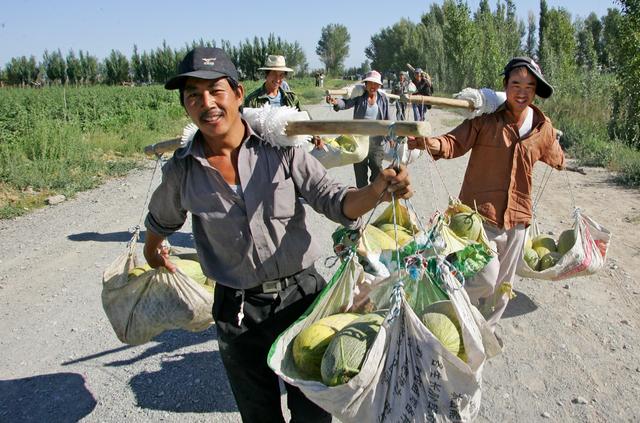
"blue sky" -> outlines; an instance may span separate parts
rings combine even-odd
[[[285,0],[275,1],[206,1],[196,2],[134,1],[110,0],[96,3],[89,1],[14,0],[5,2],[0,11],[0,66],[4,66],[12,57],[35,55],[39,62],[45,49],[51,51],[60,48],[65,56],[70,49],[87,51],[102,60],[113,49],[119,50],[130,57],[134,43],[142,51],[156,49],[165,40],[171,47],[181,47],[186,43],[200,38],[219,41],[225,39],[236,45],[241,41],[256,36],[266,38],[271,32],[290,42],[298,41],[304,50],[311,68],[322,67],[315,50],[323,26],[334,22],[347,26],[351,35],[350,54],[345,63],[348,67],[360,65],[365,59],[364,51],[372,35],[404,18],[417,22],[432,3],[442,4],[442,0],[432,1],[409,1],[401,2],[373,0],[359,2],[327,0],[315,1]],[[619,8],[613,1],[585,0],[547,0],[548,7],[564,7],[575,16],[586,17],[591,11],[600,16],[605,15],[608,8]],[[530,9],[537,15],[539,11],[539,0],[529,1],[515,0],[519,16],[525,21]],[[478,0],[467,0],[472,11],[477,10]],[[491,7],[495,10],[496,0],[490,0]]]

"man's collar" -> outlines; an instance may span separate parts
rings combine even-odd
[[[204,157],[204,139],[200,130],[198,129],[192,140],[190,141],[184,146],[174,152],[175,158],[182,159],[190,155],[197,157]],[[244,118],[240,118],[243,124],[245,129],[243,140],[241,145],[246,143],[250,146],[252,142],[262,141],[261,137],[255,132]]]

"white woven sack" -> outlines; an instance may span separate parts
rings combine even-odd
[[[470,303],[468,297],[455,278],[449,273],[445,284],[460,323],[468,360],[464,362],[444,348],[441,344],[426,328],[400,295],[385,320],[363,363],[360,373],[345,384],[329,387],[320,382],[301,379],[293,361],[291,349],[295,335],[320,318],[349,309],[353,289],[358,283],[362,270],[353,256],[345,265],[346,270],[330,283],[311,311],[283,333],[272,346],[267,363],[284,381],[300,388],[306,396],[343,422],[425,422],[472,421],[479,411],[481,395],[481,375],[485,359],[499,352],[500,347],[481,315]]]
[[[148,271],[137,277],[128,278],[128,271],[137,265],[137,260],[134,250],[136,242],[132,240],[127,250],[114,261],[103,274],[102,305],[119,340],[128,344],[141,344],[147,342],[164,331],[172,329],[183,329],[191,331],[201,331],[207,329],[213,322],[212,311],[213,295],[178,269],[174,274],[163,268]]]
[[[330,144],[324,144],[324,147],[320,149],[314,147],[313,144],[309,143],[310,153],[327,169],[358,163],[366,158],[369,150],[369,140],[367,136],[354,136],[357,143],[356,151],[348,151]]]
[[[521,256],[517,269],[517,274],[522,277],[547,280],[561,280],[574,277],[590,275],[595,273],[604,267],[611,237],[611,233],[605,228],[583,213],[577,207],[574,211],[574,224],[573,229],[576,236],[576,240],[572,248],[560,258],[556,265],[542,271],[536,271],[531,269]],[[536,220],[528,228],[529,236],[533,238],[539,234]]]

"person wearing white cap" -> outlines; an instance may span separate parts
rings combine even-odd
[[[286,66],[286,62],[284,56],[278,55],[269,55],[266,60],[265,65],[257,70],[265,71],[265,82],[255,90],[247,95],[244,102],[245,107],[257,108],[262,106],[267,103],[275,107],[288,106],[301,110],[300,102],[296,94],[288,89],[285,79],[288,73],[293,72],[293,69]]]
[[[377,71],[373,70],[366,74],[362,81],[365,85],[365,92],[361,95],[357,97],[346,99],[337,99],[327,95],[326,99],[327,103],[332,104],[335,111],[348,109],[354,107],[353,119],[382,120],[390,120],[389,105],[389,101],[387,96],[380,90],[382,86],[381,74]],[[356,185],[358,188],[366,186],[371,181],[375,180],[381,169],[384,156],[384,151],[383,144],[385,141],[385,136],[371,136],[369,139],[369,152],[366,158],[361,162],[354,164],[354,170],[356,181]],[[370,177],[368,175],[368,170],[372,171]]]
[[[467,120],[446,134],[436,137],[408,139],[409,148],[428,149],[435,159],[448,159],[460,157],[471,151],[459,198],[463,203],[477,210],[483,217],[485,230],[489,240],[495,243],[497,254],[477,275],[466,281],[465,288],[471,300],[483,314],[493,330],[506,308],[512,293],[517,263],[523,252],[527,227],[532,219],[532,175],[535,163],[539,161],[559,170],[565,167],[564,153],[557,139],[557,133],[548,117],[532,103],[535,97],[548,98],[553,93],[553,89],[544,78],[541,69],[533,59],[526,57],[515,57],[507,63],[503,71],[506,100],[495,112]]]

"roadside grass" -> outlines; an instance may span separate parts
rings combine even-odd
[[[561,143],[567,154],[576,159],[580,165],[587,166],[603,167],[616,173],[616,181],[622,185],[632,187],[640,187],[640,151],[627,145],[616,139],[612,139],[608,131],[608,126],[611,113],[611,95],[614,91],[616,82],[614,76],[595,73],[584,73],[579,76],[556,84],[556,93],[548,100],[542,103],[542,109],[552,120],[555,127],[564,132]]]
[[[177,93],[164,90],[162,86],[130,87],[94,87],[26,89],[2,88],[0,98],[0,219],[12,218],[44,205],[48,195],[61,194],[71,197],[78,192],[96,187],[108,178],[123,175],[142,164],[144,146],[180,135],[188,119],[177,98]],[[558,86],[556,95],[541,104],[542,109],[564,133],[562,140],[563,148],[582,165],[604,167],[616,173],[616,181],[624,186],[640,187],[640,151],[609,138],[608,130],[610,96],[615,82],[611,76],[588,75]],[[326,89],[336,89],[358,82],[327,78],[323,88],[317,87],[313,78],[290,78],[289,85],[299,95],[302,104],[316,104],[323,101]],[[264,81],[243,81],[247,94]]]

